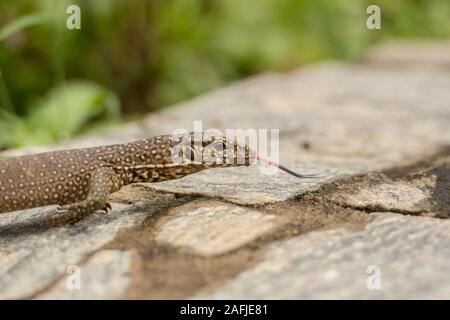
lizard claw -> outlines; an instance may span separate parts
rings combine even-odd
[[[107,214],[108,214],[109,211],[113,209],[112,208],[111,205],[107,202],[101,210],[106,212],[104,213]]]

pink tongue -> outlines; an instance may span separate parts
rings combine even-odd
[[[260,161],[263,163],[265,163],[273,167],[275,167],[289,174],[299,178],[317,178],[321,176],[319,175],[306,175],[297,173],[279,164],[266,159],[262,158],[258,155],[256,156],[256,160]]]

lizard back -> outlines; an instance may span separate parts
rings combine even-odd
[[[58,151],[7,159],[0,161],[0,212],[5,212],[56,204],[65,204],[80,201],[84,198],[87,193],[88,184],[91,172],[101,165],[100,163],[87,154],[89,153],[76,150]]]

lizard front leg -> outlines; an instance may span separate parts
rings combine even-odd
[[[58,212],[54,215],[50,216],[45,219],[45,223],[53,225],[60,226],[67,224],[73,224],[83,219],[89,215],[99,210],[106,210],[111,207],[107,201],[109,195],[119,189],[119,178],[115,171],[111,168],[105,167],[101,167],[94,171],[89,181],[88,193],[85,199],[79,202],[74,203],[61,206],[58,207]]]

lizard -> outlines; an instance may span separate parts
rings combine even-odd
[[[139,182],[157,182],[176,179],[204,170],[217,167],[250,166],[256,159],[265,162],[300,178],[312,178],[318,176],[298,174],[284,167],[261,158],[245,144],[240,143],[235,140],[229,141],[224,137],[206,137],[191,132],[188,136],[187,150],[176,148],[183,144],[183,136],[163,135],[123,144],[55,151],[16,157],[0,160],[0,213],[15,211],[44,206],[58,205],[56,213],[46,217],[44,221],[49,224],[59,226],[76,223],[93,213],[102,210],[108,212],[111,208],[108,199],[109,195],[126,185]],[[209,157],[204,156],[206,148],[211,145],[215,146]],[[179,157],[177,161],[173,160],[177,152]],[[222,161],[210,161],[213,157]],[[240,155],[243,161],[237,161]]]

